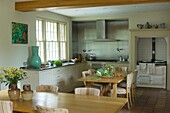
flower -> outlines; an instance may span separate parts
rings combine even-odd
[[[18,82],[19,81],[24,79],[28,76],[26,71],[25,70],[12,67],[11,68],[5,67],[0,67],[0,83],[7,83],[4,85],[13,84],[17,84]]]

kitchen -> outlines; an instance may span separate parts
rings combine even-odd
[[[124,20],[124,19],[128,20],[128,30],[127,37],[128,41],[122,42],[118,41],[114,42],[91,42],[86,44],[86,42],[82,42],[83,46],[81,49],[74,50],[75,54],[77,50],[79,52],[83,55],[83,49],[87,46],[86,51],[91,50],[91,52],[95,52],[97,56],[101,56],[101,57],[105,56],[103,55],[95,49],[93,45],[97,45],[99,49],[105,50],[99,45],[105,46],[110,50],[105,53],[106,54],[110,51],[115,51],[110,55],[108,55],[107,58],[114,56],[114,59],[119,59],[119,57],[115,56],[114,52],[118,55],[124,51],[126,51],[125,54],[120,54],[124,56],[126,56],[128,52],[128,60],[130,65],[129,68],[131,70],[136,68],[137,60],[137,39],[143,37],[143,38],[156,36],[154,37],[164,37],[166,41],[167,45],[166,57],[167,63],[167,89],[170,90],[170,75],[169,58],[170,54],[169,50],[170,46],[170,39],[169,41],[170,34],[170,30],[167,28],[170,28],[170,14],[169,10],[167,11],[163,10],[162,11],[160,7],[159,10],[155,11],[151,11],[141,12],[140,11],[131,13],[112,14],[102,15],[99,16],[95,15],[79,17],[71,17],[65,16],[58,14],[45,11],[35,12],[24,12],[16,11],[15,9],[15,5],[14,1],[1,0],[0,3],[0,12],[1,16],[0,25],[0,32],[1,30],[0,37],[1,41],[0,42],[0,53],[1,51],[0,62],[1,66],[6,66],[10,67],[12,66],[17,67],[21,67],[23,64],[23,62],[26,62],[29,55],[28,50],[30,46],[35,45],[36,45],[36,36],[35,21],[37,17],[40,17],[58,20],[66,22],[68,26],[67,30],[68,30],[67,34],[69,41],[68,50],[69,48],[68,59],[72,59],[72,52],[74,45],[71,41],[75,38],[73,37],[72,39],[72,21],[85,21],[108,20]],[[28,35],[29,37],[28,44],[12,44],[11,41],[11,22],[15,22],[14,21],[28,24]],[[146,24],[144,23],[148,22],[151,24],[155,24],[166,23],[166,29],[139,29],[137,28],[137,24]],[[113,49],[110,45],[111,44],[115,45]],[[70,76],[71,81],[72,80],[72,76]],[[128,49],[124,48],[128,46]],[[136,10],[139,8],[137,6]],[[103,10],[105,9],[99,9],[101,10],[99,11]],[[72,12],[76,14],[74,11]],[[120,52],[118,51],[116,50],[120,50]],[[119,43],[119,48],[118,46]]]
[[[72,38],[72,21],[84,21],[107,20],[122,20],[127,19],[128,21],[128,29],[130,29],[131,30],[127,32],[127,37],[125,38],[129,39],[128,42],[122,42],[118,41],[114,42],[104,42],[103,46],[108,48],[110,50],[105,53],[106,55],[109,51],[112,54],[107,56],[107,58],[111,57],[111,59],[114,54],[114,52],[119,56],[119,53],[124,56],[129,55],[128,57],[130,66],[129,67],[130,70],[136,68],[137,57],[136,56],[136,41],[135,36],[142,37],[147,37],[151,30],[152,32],[150,36],[155,36],[155,34],[160,37],[160,35],[167,38],[167,71],[168,69],[167,76],[167,87],[168,91],[170,89],[170,85],[169,80],[170,82],[169,61],[169,55],[170,57],[169,49],[170,47],[168,38],[170,37],[170,34],[168,29],[154,30],[155,29],[147,30],[142,30],[142,32],[138,29],[136,25],[140,23],[145,24],[146,22],[150,22],[152,24],[159,24],[163,22],[166,23],[166,27],[169,28],[170,24],[170,12],[168,11],[156,11],[131,13],[117,14],[112,14],[99,16],[77,17],[73,17],[73,18],[61,15],[48,12],[23,12],[15,11],[15,5],[14,1],[10,1],[2,0],[0,6],[0,13],[2,16],[0,20],[0,25],[1,23],[0,29],[1,33],[0,34],[0,39],[3,41],[0,41],[0,47],[1,55],[0,62],[1,66],[12,66],[19,67],[23,65],[23,62],[27,61],[28,55],[29,57],[28,48],[31,46],[36,44],[35,27],[35,18],[38,17],[44,17],[44,18],[48,17],[51,19],[62,20],[68,23],[68,27],[69,31],[67,33],[70,42],[69,47],[69,59],[73,58],[72,57],[72,48],[75,44],[71,43],[74,38]],[[28,44],[22,45],[15,45],[11,44],[11,22],[13,22],[14,21],[23,23],[27,23],[29,26],[29,39]],[[90,50],[96,54],[96,56],[101,57],[106,56],[101,54],[102,53],[94,48],[93,49],[93,45],[96,45],[102,49],[103,51],[106,50],[99,45],[103,42],[90,42],[92,44],[85,44],[86,42],[82,44],[83,46],[82,48],[77,50],[82,54],[83,54],[83,50],[85,46],[86,47],[87,51]],[[118,42],[119,44],[120,49],[125,49],[120,51],[117,51],[118,46]],[[118,58],[120,57],[114,56],[114,59],[120,59]],[[116,46],[113,46],[115,47],[110,46],[110,43]],[[124,48],[129,46],[129,49]],[[124,50],[125,54],[122,54]],[[127,44],[122,44],[125,43]]]

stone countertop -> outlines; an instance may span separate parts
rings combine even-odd
[[[114,61],[108,60],[104,60],[102,61],[88,61],[86,62],[93,63],[109,63],[122,64],[129,64],[129,62],[127,61]]]
[[[28,67],[22,68],[26,70],[40,71],[47,70],[51,69],[64,67],[78,65],[79,64],[83,64],[81,63],[74,63],[70,62],[66,62],[61,65],[63,66],[47,66],[44,68],[40,68],[36,69],[34,68]]]

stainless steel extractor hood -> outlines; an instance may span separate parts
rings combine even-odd
[[[104,20],[97,20],[96,23],[96,36],[98,36],[94,39],[88,40],[87,41],[102,42],[112,42],[117,40],[111,39],[107,36],[107,32],[106,21]]]

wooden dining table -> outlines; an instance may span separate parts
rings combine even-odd
[[[96,75],[91,75],[77,79],[79,80],[77,81],[86,82],[86,87],[91,87],[91,84],[94,83],[101,83],[103,84],[103,88],[101,92],[101,95],[104,95],[107,91],[108,93],[109,85],[110,84],[112,84],[113,93],[111,93],[111,96],[116,98],[117,96],[117,84],[124,80],[125,80],[126,74],[125,74],[121,77],[115,77],[117,76],[111,77],[100,77]]]
[[[127,101],[127,99],[123,98],[114,98],[103,96],[98,96],[82,95],[66,93],[58,93],[58,94],[47,92],[34,92],[33,100],[25,101],[21,98],[18,100],[12,101],[13,103],[13,107],[14,111],[19,112],[37,113],[36,109],[36,105],[39,105],[52,108],[67,108],[69,111],[69,113],[118,113],[126,103]],[[1,91],[0,92],[0,100],[10,100],[8,95],[8,91],[7,90],[3,90]]]

